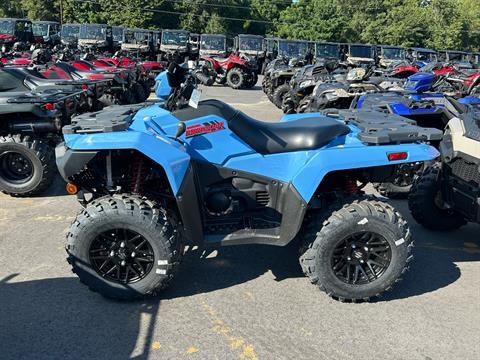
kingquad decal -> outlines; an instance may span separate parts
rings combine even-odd
[[[201,124],[198,124],[190,126],[187,127],[186,132],[186,137],[188,138],[201,135],[215,132],[220,131],[225,129],[223,121],[212,121]]]

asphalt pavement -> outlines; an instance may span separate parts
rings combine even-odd
[[[0,359],[247,359],[480,359],[480,226],[469,225],[455,232],[443,233],[430,232],[417,225],[410,216],[405,201],[393,201],[410,223],[415,240],[414,262],[401,283],[383,297],[371,303],[350,304],[337,302],[318,290],[301,274],[295,247],[241,246],[224,248],[207,254],[193,248],[186,256],[180,272],[172,287],[156,298],[129,303],[111,301],[89,291],[71,272],[65,258],[65,234],[80,206],[73,197],[66,195],[62,180],[58,179],[54,187],[46,194],[32,198],[14,198],[0,194]],[[271,104],[259,89],[234,91],[224,86],[204,89],[204,97],[219,98],[260,119],[274,122],[282,113]]]

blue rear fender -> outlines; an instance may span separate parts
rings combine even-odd
[[[292,183],[305,201],[309,202],[314,194],[319,185],[328,174],[337,171],[361,169],[396,165],[406,163],[423,162],[432,160],[438,157],[439,153],[434,147],[424,144],[410,144],[379,146],[367,146],[359,142],[359,146],[337,146],[320,151],[309,160],[292,179]],[[389,153],[407,152],[407,159],[393,162],[388,160]]]

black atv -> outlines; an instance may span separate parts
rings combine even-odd
[[[439,231],[454,230],[470,222],[480,223],[480,114],[471,108],[466,112],[451,119],[447,126],[444,138],[440,144],[441,162],[430,167],[420,176],[415,181],[409,196],[409,207],[413,217],[419,223],[429,229]]]
[[[341,44],[336,43],[324,42],[315,43],[314,61],[314,65],[307,65],[297,72],[290,82],[290,91],[284,97],[282,105],[283,112],[287,114],[295,113],[305,97],[310,95],[318,82],[322,82],[334,80],[333,75],[345,72],[344,67],[341,62],[342,58]]]
[[[283,57],[271,61],[266,67],[262,84],[262,89],[272,103],[280,109],[282,106],[284,96],[290,91],[290,81],[297,71],[302,68],[305,64],[304,62],[297,59],[288,60],[288,58]]]
[[[298,71],[296,73],[289,82],[289,91],[284,95],[282,105],[282,111],[286,114],[296,113],[298,107],[306,96],[310,95],[318,82],[322,82],[334,80],[332,73],[337,67],[338,63],[336,60],[330,61],[326,60],[320,61],[312,65],[305,66]]]
[[[54,152],[54,148],[61,140],[61,127],[70,122],[70,118],[76,111],[76,97],[82,92],[68,92],[60,90],[46,90],[42,92],[0,92],[0,191],[13,196],[28,196],[38,194],[47,189],[52,182],[56,171]]]
[[[61,90],[69,92],[79,92],[76,110],[78,113],[101,110],[104,106],[98,99],[102,97],[107,85],[107,80],[91,80],[87,79],[71,80],[52,78],[48,78],[39,71],[35,69],[7,67],[0,70],[0,92],[10,91],[16,92],[54,90]],[[53,72],[46,72],[50,74]]]

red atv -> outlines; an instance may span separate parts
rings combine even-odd
[[[455,64],[445,63],[433,63],[422,68],[422,72],[429,72],[434,73],[437,79],[433,87],[435,91],[449,93],[454,97],[476,96],[480,95],[480,73],[478,69],[473,69],[469,71],[458,68]]]
[[[216,75],[216,81],[221,84],[226,84],[234,89],[245,88],[252,88],[256,84],[258,79],[256,62],[251,61],[243,56],[241,57],[233,54],[226,58],[220,58],[205,56],[200,56],[200,62],[203,62],[213,69]]]
[[[155,83],[155,78],[160,72],[164,70],[164,66],[162,63],[154,61],[137,61],[127,57],[112,57],[110,58],[102,57],[92,61],[93,64],[99,67],[106,67],[111,66],[119,68],[125,68],[134,70],[137,75],[137,82],[141,84],[145,93],[147,99],[150,94],[151,90]]]
[[[137,98],[131,89],[131,82],[128,72],[124,71],[106,71],[95,67],[91,68],[87,65],[85,65],[85,69],[76,62],[77,67],[70,63],[59,61],[50,68],[60,74],[62,69],[68,76],[75,80],[80,79],[103,80],[109,80],[108,85],[103,96],[99,100],[106,106],[117,104],[132,104],[137,102]]]
[[[107,75],[114,74],[120,78],[115,77],[115,81],[122,87],[117,89],[121,92],[120,102],[114,100],[114,103],[126,104],[130,104],[144,102],[150,94],[149,92],[146,96],[143,86],[137,81],[137,73],[135,68],[122,68],[114,66],[105,61],[101,62],[94,60],[98,64],[102,63],[103,66],[98,66],[86,60],[76,60],[69,63],[79,72],[96,73]]]

